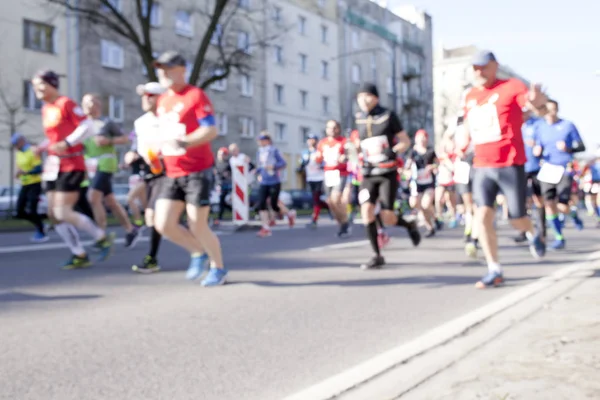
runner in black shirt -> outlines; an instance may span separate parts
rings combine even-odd
[[[223,217],[226,207],[232,212],[232,207],[226,203],[226,199],[229,194],[231,194],[232,188],[232,170],[229,159],[229,150],[225,147],[221,147],[217,153],[217,159],[215,162],[215,175],[217,187],[217,191],[219,194],[219,208],[218,217],[213,222],[213,226],[218,226]]]
[[[397,176],[397,153],[404,153],[410,147],[410,140],[403,129],[398,117],[394,112],[379,105],[378,91],[375,85],[366,83],[361,86],[357,95],[357,101],[361,110],[356,116],[356,122],[360,143],[360,148],[363,158],[363,164],[362,168],[363,178],[359,194],[359,201],[361,205],[361,213],[374,254],[374,257],[365,264],[361,265],[362,269],[380,268],[386,263],[381,255],[378,243],[378,232],[374,213],[376,204],[379,200],[381,207],[381,215],[385,225],[396,225],[406,227],[415,246],[420,243],[420,234],[417,228],[416,222],[407,222],[400,214],[396,215],[393,210],[398,185]]]

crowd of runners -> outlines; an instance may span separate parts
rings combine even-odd
[[[600,220],[600,153],[590,162],[576,162],[574,155],[586,149],[574,124],[558,117],[559,103],[546,97],[538,84],[528,88],[518,80],[497,78],[498,63],[493,53],[485,51],[473,57],[474,83],[462,97],[460,111],[434,149],[427,131],[420,129],[411,141],[395,112],[379,104],[378,88],[367,82],[357,90],[358,111],[353,129],[345,130],[337,120],[327,121],[324,138],[310,134],[297,171],[304,175],[313,199],[313,213],[307,228],[316,229],[323,209],[339,224],[338,238],[349,237],[359,212],[373,254],[360,268],[377,269],[386,265],[381,250],[390,242],[389,227],[402,226],[415,247],[421,242],[421,224],[426,238],[433,237],[440,228],[464,226],[465,255],[475,258],[481,247],[489,270],[475,286],[482,288],[497,286],[505,281],[497,249],[496,218],[505,219],[518,231],[514,242],[528,242],[533,257],[544,257],[547,247],[559,251],[567,246],[563,228],[569,218],[577,229],[584,229],[579,213],[581,201]],[[35,242],[47,240],[43,223],[35,211],[44,181],[48,202],[48,216],[54,229],[70,249],[71,254],[63,269],[88,268],[92,262],[77,233],[84,230],[95,242],[91,248],[100,262],[111,255],[115,237],[106,230],[106,206],[125,228],[125,247],[133,247],[145,226],[149,229],[149,250],[142,262],[131,267],[135,272],[147,273],[160,271],[157,255],[163,235],[190,253],[187,279],[202,279],[202,286],[215,286],[225,283],[228,273],[224,265],[220,243],[209,224],[210,194],[215,180],[219,189],[219,211],[213,225],[222,220],[232,186],[232,165],[246,164],[258,187],[257,209],[261,222],[260,237],[269,237],[276,220],[286,218],[292,228],[297,215],[280,201],[281,173],[288,165],[265,130],[258,139],[259,148],[255,160],[241,153],[235,144],[219,150],[215,159],[209,143],[218,135],[212,104],[202,90],[186,83],[186,60],[176,52],[165,52],[155,62],[159,80],[136,87],[144,114],[135,121],[133,134],[127,135],[103,115],[100,97],[86,93],[80,106],[59,92],[59,76],[49,69],[37,73],[31,81],[37,97],[43,101],[42,117],[46,140],[34,147],[16,133],[11,142],[17,149],[17,174],[22,184],[18,207],[20,217],[30,220],[36,229]],[[122,161],[131,169],[129,204],[130,217],[116,199],[112,189],[112,178]],[[123,160],[118,160],[115,146],[132,143]],[[548,224],[554,233],[554,241],[546,243]],[[180,223],[183,213],[187,223]]]

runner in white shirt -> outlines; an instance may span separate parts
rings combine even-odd
[[[298,172],[304,172],[306,177],[307,185],[312,194],[313,204],[313,212],[311,222],[307,224],[307,228],[316,228],[319,216],[322,209],[328,210],[328,204],[322,200],[324,179],[324,171],[323,162],[317,162],[318,151],[317,150],[318,136],[314,134],[310,134],[307,139],[307,149],[303,151]]]

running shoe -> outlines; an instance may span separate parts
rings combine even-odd
[[[98,256],[98,261],[104,261],[112,254],[112,250],[114,242],[116,235],[114,232],[110,232],[105,238],[98,241],[94,244],[94,248],[98,250],[99,255]]]
[[[528,240],[525,232],[522,232],[517,236],[513,238],[514,242],[517,243],[523,243],[527,241]]]
[[[346,238],[350,236],[351,234],[351,227],[349,223],[347,222],[340,226],[340,229],[337,235],[340,238]]]
[[[91,263],[89,257],[86,255],[82,256],[72,255],[70,259],[65,262],[61,267],[64,270],[69,270],[82,269],[90,267]]]
[[[207,287],[219,286],[226,283],[228,271],[223,268],[219,268],[211,267],[207,276],[201,283],[202,286]]]
[[[262,228],[261,228],[257,235],[258,236],[262,238],[272,236],[272,232],[270,229]]]
[[[408,228],[407,228],[409,236],[412,242],[415,247],[419,245],[421,241],[421,234],[420,234],[416,220],[412,220],[409,224]]]
[[[544,257],[544,256],[546,252],[546,246],[541,237],[539,234],[536,234],[530,242],[529,248],[531,253],[534,258],[538,259]]]
[[[138,242],[140,238],[140,229],[134,226],[133,230],[125,235],[125,242],[124,244],[125,248],[129,248],[130,249],[134,247]]]
[[[161,268],[158,264],[157,260],[149,255],[146,255],[141,265],[133,265],[132,268],[133,271],[138,273],[147,274],[158,272]]]
[[[208,268],[209,264],[209,256],[205,253],[200,255],[193,255],[190,260],[190,263],[187,270],[186,275],[186,280],[194,280],[200,278],[205,272]]]
[[[565,248],[566,246],[566,241],[563,239],[557,239],[551,244],[551,248],[554,250],[561,250]]]
[[[490,272],[483,277],[480,281],[476,283],[475,287],[478,289],[483,289],[493,287],[497,287],[503,284],[504,282],[503,274],[500,272]]]
[[[476,244],[471,241],[472,242],[467,242],[465,245],[465,253],[468,257],[473,258],[477,258],[477,254],[478,250]]]
[[[315,221],[311,221],[311,222],[306,224],[306,227],[310,229],[316,229],[317,227],[317,222]]]
[[[49,239],[49,237],[45,234],[41,232],[37,232],[31,237],[30,241],[34,243],[43,243],[48,241]]]
[[[292,228],[294,227],[296,218],[296,211],[294,210],[290,210],[288,213],[288,219],[289,227]]]
[[[366,263],[361,265],[360,268],[363,270],[381,269],[385,264],[385,262],[384,258],[380,255],[379,256],[375,256],[372,258]]]

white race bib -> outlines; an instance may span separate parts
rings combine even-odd
[[[545,183],[554,184],[554,185],[559,183],[563,177],[565,172],[565,167],[551,164],[547,163],[544,163],[541,168],[537,176],[538,180]]]
[[[329,171],[325,171],[324,178],[325,186],[328,187],[334,187],[339,185],[341,181],[341,177],[340,172],[339,170],[331,170]]]
[[[493,95],[489,102],[482,105],[476,106],[469,110],[467,117],[471,137],[475,145],[497,142],[501,140],[501,128],[499,122],[497,108],[493,101],[497,100],[497,95]]]
[[[463,184],[465,185],[469,183],[470,179],[470,167],[469,163],[460,160],[456,160],[455,164],[454,175],[454,181],[459,184]]]
[[[387,157],[384,151],[389,145],[388,140],[386,136],[376,136],[374,137],[368,138],[361,141],[361,148],[363,152],[363,157],[364,161],[373,164],[377,164],[386,161]]]
[[[446,166],[447,165],[441,164],[438,170],[437,181],[442,185],[447,185],[452,183],[453,179],[453,175],[452,171]]]
[[[60,170],[60,160],[59,156],[49,155],[46,160],[43,167],[42,180],[47,182],[56,181]]]
[[[95,175],[97,171],[98,167],[98,162],[100,161],[96,158],[86,158],[85,161],[86,168],[88,175],[88,176],[91,180]]]
[[[339,145],[337,145],[333,147],[325,147],[325,149],[323,153],[323,158],[326,166],[334,167],[338,165],[339,161],[340,152]]]
[[[418,170],[417,171],[417,176],[416,180],[417,184],[421,185],[425,185],[433,183],[433,177],[432,172],[426,169],[420,169]]]
[[[172,144],[171,142],[175,140],[182,140],[186,135],[186,126],[183,124],[176,121],[172,121],[166,116],[160,119],[160,134],[163,141],[161,148],[161,153],[165,156],[181,156],[186,153],[185,149],[179,147]]]

